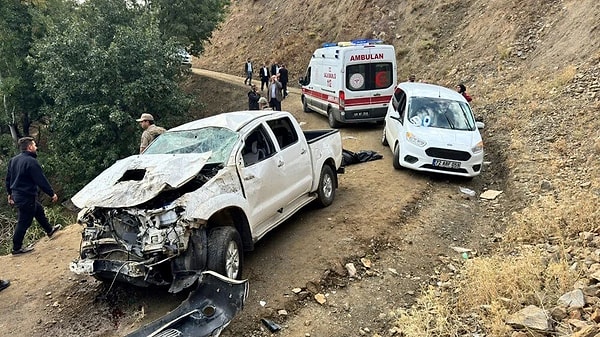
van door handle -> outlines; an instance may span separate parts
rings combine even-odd
[[[249,174],[244,176],[244,180],[248,181],[249,180],[255,179],[256,178],[253,174]]]

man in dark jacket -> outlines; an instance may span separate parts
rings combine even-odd
[[[263,62],[263,65],[260,70],[261,86],[261,91],[263,91],[265,86],[268,87],[268,85],[270,77],[270,72],[267,66]]]
[[[248,93],[248,98],[249,110],[259,110],[259,104],[258,102],[261,96],[260,95],[257,91],[257,89],[256,85],[251,85],[251,89]]]
[[[283,63],[281,66],[279,70],[279,81],[281,82],[282,88],[283,98],[287,97],[288,94],[287,89],[288,79],[289,81],[288,75],[288,71]]]
[[[8,195],[8,204],[17,206],[18,212],[17,224],[13,236],[13,255],[27,253],[33,250],[33,247],[22,247],[23,241],[27,230],[31,225],[34,217],[47,234],[51,238],[61,227],[61,225],[51,226],[45,214],[44,209],[40,202],[37,200],[38,188],[51,197],[53,202],[57,202],[58,198],[44,174],[40,165],[37,160],[37,147],[35,141],[30,136],[19,139],[18,143],[21,153],[10,160],[8,164],[8,169],[6,177],[6,188]]]

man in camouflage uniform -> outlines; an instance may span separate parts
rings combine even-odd
[[[149,144],[158,136],[166,131],[165,129],[154,124],[154,119],[152,115],[147,113],[143,113],[140,118],[136,120],[144,130],[141,137],[140,150],[142,154]]]

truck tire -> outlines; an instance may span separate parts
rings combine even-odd
[[[333,114],[330,108],[327,112],[327,114],[329,125],[332,128],[340,128],[341,124],[335,117],[334,112]]]
[[[332,168],[328,165],[324,165],[321,172],[319,184],[317,194],[318,194],[317,201],[320,206],[326,207],[332,204],[335,197],[335,193],[336,177]]]
[[[382,133],[382,137],[381,142],[383,146],[389,146],[389,145],[388,141],[386,137],[386,134],[385,123],[383,129]]]
[[[303,98],[303,112],[308,113],[312,112],[311,111],[309,107],[308,106],[306,98]]]
[[[402,166],[400,164],[400,144],[398,143],[394,146],[393,167],[397,170],[398,170],[402,169]]]
[[[243,266],[243,250],[240,235],[234,227],[228,226],[224,226],[211,229],[208,234],[207,268],[220,274],[228,277],[232,279],[241,279]]]

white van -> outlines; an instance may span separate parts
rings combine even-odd
[[[304,112],[316,111],[328,117],[329,124],[333,129],[347,123],[382,122],[385,116],[397,79],[397,70],[394,46],[386,45],[380,40],[363,39],[346,42],[326,43],[313,53],[306,72],[306,76],[300,78],[299,83],[302,87],[302,98]]]

